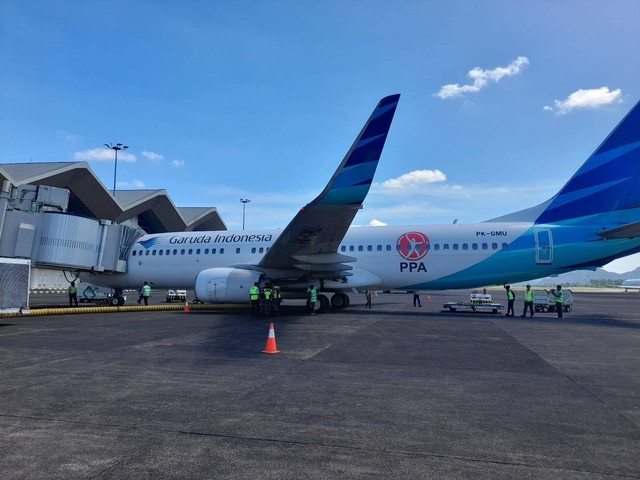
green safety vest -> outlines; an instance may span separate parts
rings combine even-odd
[[[271,299],[272,291],[270,288],[265,288],[263,289],[263,293],[264,295],[266,300],[270,300]]]
[[[69,294],[73,294],[77,293],[77,288],[74,286],[69,286],[68,291]]]
[[[312,302],[313,303],[317,301],[317,292],[315,288],[311,290],[310,289],[309,295],[310,293],[310,302]]]
[[[151,293],[151,287],[148,285],[144,285],[142,288],[142,293],[143,297],[149,297]]]
[[[534,294],[533,290],[525,290],[524,295],[524,301],[527,302],[533,302],[534,300]]]
[[[562,291],[556,291],[555,295],[554,293],[555,298],[555,302],[558,303],[563,304],[564,300],[564,295]]]
[[[253,300],[258,300],[259,298],[259,287],[258,287],[254,285],[250,289],[250,299]]]
[[[508,299],[508,300],[512,300],[515,299],[515,295],[511,290],[507,291]]]

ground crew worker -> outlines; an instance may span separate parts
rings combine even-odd
[[[143,286],[140,291],[140,295],[138,300],[137,303],[141,304],[141,300],[144,300],[144,304],[148,306],[148,300],[151,294],[151,288],[149,284],[145,281]]]
[[[534,315],[533,300],[534,302],[534,293],[531,289],[531,287],[528,283],[524,292],[524,305],[523,314],[521,315],[522,319],[526,317],[527,307],[530,311],[530,316],[533,317]]]
[[[263,295],[264,303],[263,314],[270,315],[272,310],[273,292],[273,288],[271,284],[267,283],[263,289]]]
[[[273,284],[273,308],[275,313],[279,312],[279,307],[282,301],[282,298],[280,288],[277,284]]]
[[[256,317],[259,313],[260,288],[258,282],[254,282],[254,285],[250,289],[250,298],[252,309],[252,315]]]
[[[515,293],[511,290],[510,285],[505,285],[504,288],[506,289],[507,293],[508,306],[506,315],[504,316],[509,316],[513,317],[514,315],[514,309]]]
[[[555,306],[557,313],[557,318],[563,318],[564,298],[564,294],[561,290],[561,285],[557,285],[556,290],[551,289],[550,293],[554,296]]]
[[[77,288],[75,285],[75,281],[72,281],[69,287],[68,286],[69,301],[69,305],[72,306],[75,304],[75,306],[78,306],[77,293]]]
[[[417,304],[418,307],[421,307],[420,295],[420,291],[419,290],[415,290],[414,292],[413,290],[413,305],[415,308]]]
[[[367,290],[365,291],[366,303],[365,308],[367,308],[371,309],[372,292],[371,290]]]
[[[309,304],[312,316],[313,315],[315,315],[315,310],[317,298],[317,292],[314,286],[315,285],[310,285],[308,292]]]

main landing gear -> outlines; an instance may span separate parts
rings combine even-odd
[[[317,300],[315,305],[315,309],[316,313],[324,313],[331,308],[338,310],[339,309],[343,309],[349,306],[350,302],[350,298],[346,293],[338,292],[333,294],[330,301],[326,295],[321,293],[317,294]],[[310,304],[307,300],[307,307],[310,311]]]

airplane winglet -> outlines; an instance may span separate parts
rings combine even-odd
[[[400,96],[398,93],[383,98],[374,110],[369,119],[325,188],[317,198],[309,204],[340,205],[353,205],[360,206],[368,193],[379,161]]]

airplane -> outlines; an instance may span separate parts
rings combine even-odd
[[[475,224],[465,224],[351,227],[352,220],[362,205],[370,188],[400,96],[396,94],[381,99],[325,188],[315,199],[301,209],[283,230],[184,232],[145,235],[136,241],[129,252],[127,273],[93,276],[91,282],[111,286],[120,297],[124,288],[137,288],[145,281],[153,282],[154,288],[193,288],[199,301],[218,303],[249,302],[249,288],[255,283],[277,282],[285,298],[304,298],[310,284],[320,288],[316,304],[318,311],[346,308],[349,304],[348,292],[362,290],[432,290],[459,289],[519,282],[580,269],[594,269],[640,249],[640,101],[627,115],[554,197],[536,206]]]
[[[640,293],[640,279],[626,279],[628,280],[624,280],[622,284],[615,287],[620,288],[624,288],[625,292],[627,292],[630,290],[638,290]]]

